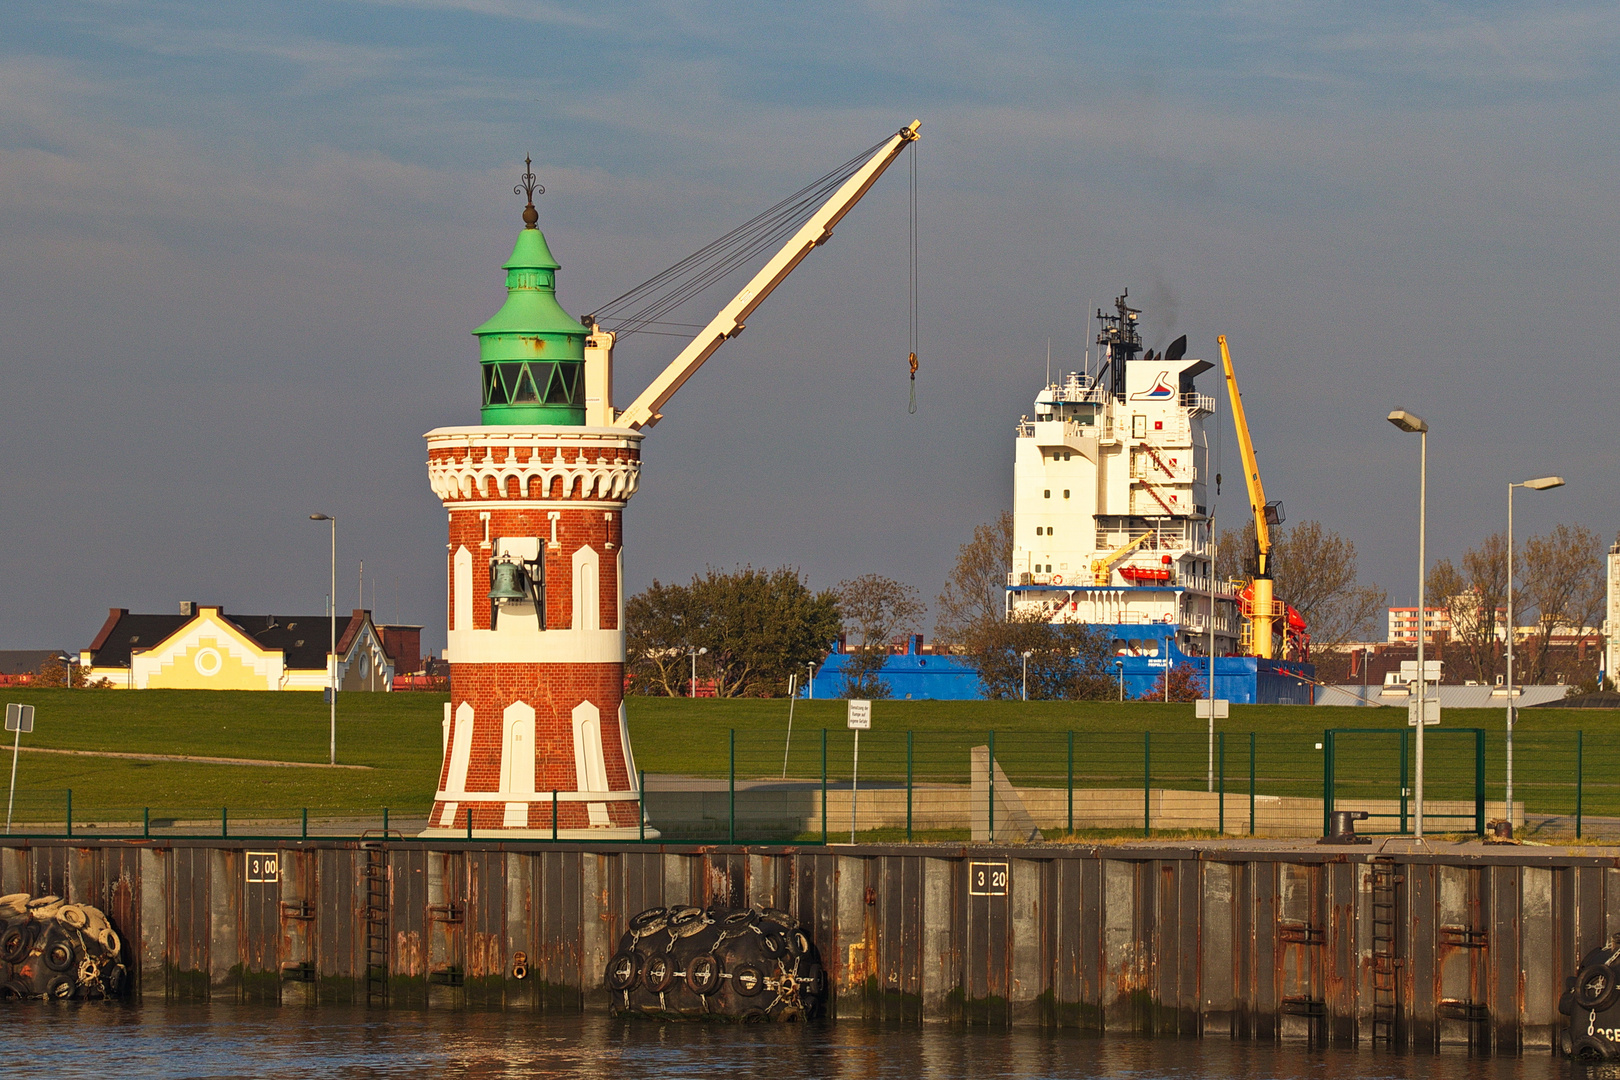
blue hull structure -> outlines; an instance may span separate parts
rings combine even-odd
[[[1315,665],[1303,661],[1273,660],[1249,656],[1223,656],[1215,659],[1215,696],[1239,704],[1314,704]],[[1208,680],[1209,657],[1184,654],[1174,643],[1178,627],[1171,625],[1116,624],[1095,626],[1132,651],[1115,657],[1112,674],[1123,678],[1125,699],[1139,699],[1155,688],[1167,663],[1194,666],[1200,687]],[[892,700],[980,700],[986,696],[976,670],[959,656],[891,654],[876,675],[888,686]],[[850,654],[831,653],[818,671],[812,685],[814,698],[838,698],[843,695]],[[1143,638],[1144,631],[1164,636]]]

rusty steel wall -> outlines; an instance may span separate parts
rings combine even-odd
[[[995,1025],[1036,1025],[1341,1044],[1452,1045],[1507,1052],[1552,1045],[1558,995],[1578,956],[1620,930],[1620,860],[1509,851],[1467,856],[1382,856],[1394,928],[1380,958],[1373,913],[1375,856],[1370,851],[1002,847],[731,848],[376,841],[0,841],[0,892],[52,893],[105,909],[123,937],[136,993],[179,999],[575,1010],[608,1006],[601,975],[630,916],[648,907],[679,904],[777,907],[798,917],[821,952],[832,983],[831,1015]],[[1387,1028],[1374,1030],[1375,967],[1391,972]]]

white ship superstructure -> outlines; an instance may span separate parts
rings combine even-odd
[[[1194,379],[1214,365],[1185,355],[1185,336],[1158,355],[1141,351],[1136,311],[1120,296],[1114,314],[1102,314],[1102,366],[1096,375],[1073,373],[1045,387],[1018,426],[1014,472],[1015,541],[1007,591],[1010,613],[1040,612],[1053,621],[1074,621],[1111,628],[1116,654],[1158,658],[1155,668],[1183,656],[1208,655],[1212,599],[1216,656],[1240,651],[1240,622],[1234,585],[1214,581],[1210,507],[1210,441],[1206,426],[1215,411],[1215,399],[1198,392]]]

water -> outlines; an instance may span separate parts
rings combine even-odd
[[[678,1077],[845,1077],[862,1080],[1033,1080],[1104,1077],[1155,1080],[1538,1080],[1576,1076],[1570,1065],[1538,1050],[1521,1057],[1473,1058],[1460,1051],[1436,1055],[1403,1055],[1228,1041],[1088,1035],[1064,1032],[885,1026],[861,1023],[765,1026],[667,1025],[595,1015],[383,1010],[148,1003],[111,1007],[26,1005],[7,1009],[5,1028],[12,1076],[47,1072],[54,1077],[296,1078],[349,1077],[582,1077],[627,1080]]]

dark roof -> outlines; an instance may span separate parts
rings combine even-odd
[[[191,620],[192,616],[177,614],[133,614],[124,609],[112,609],[107,622],[90,647],[93,665],[104,667],[128,667],[132,649],[146,649],[156,645]]]
[[[286,668],[325,670],[331,630],[328,615],[237,615],[222,611],[221,616],[267,649],[282,651]],[[175,614],[150,615],[132,614],[122,609],[112,609],[108,621],[91,647],[94,666],[128,667],[132,649],[151,649],[191,621],[195,616]],[[358,610],[351,615],[338,617],[339,656],[358,632],[366,613]]]
[[[285,667],[292,669],[326,669],[331,627],[328,615],[308,616],[289,615],[277,616],[245,616],[225,614],[227,618],[267,649],[278,649],[283,652]],[[351,617],[338,616],[337,631],[341,643]]]
[[[66,654],[59,650],[0,650],[0,675],[10,676],[37,673],[43,664],[53,660],[58,660]]]

